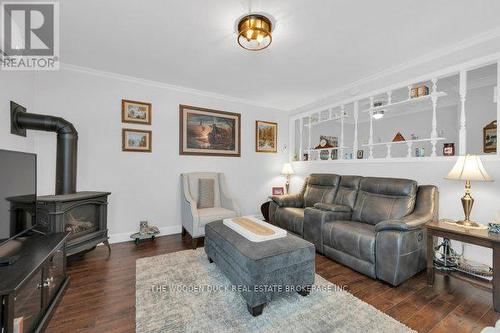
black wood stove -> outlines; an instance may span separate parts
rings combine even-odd
[[[76,192],[78,132],[71,123],[62,118],[52,116],[28,113],[25,108],[11,101],[11,133],[26,137],[26,129],[48,131],[57,133],[57,151],[55,195],[41,196],[37,197],[37,222],[41,230],[49,233],[62,232],[69,233],[66,252],[68,256],[92,249],[100,243],[104,243],[109,248],[107,222],[107,208],[109,192]],[[17,219],[30,214],[21,200],[11,200],[12,219]]]

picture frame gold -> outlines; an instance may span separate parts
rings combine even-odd
[[[121,113],[122,123],[131,123],[136,124],[151,125],[152,121],[152,104],[144,102],[122,99],[122,111]]]
[[[277,153],[278,139],[278,124],[274,122],[256,120],[255,129],[255,151],[261,153]]]
[[[122,131],[122,151],[129,152],[152,152],[152,131],[148,130],[141,130],[137,129],[123,128]]]
[[[179,155],[213,156],[236,157],[241,157],[241,114],[181,104],[179,107]]]

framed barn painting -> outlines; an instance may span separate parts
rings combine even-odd
[[[142,102],[127,100],[122,100],[122,123],[133,123],[147,125],[151,125],[152,111],[152,103],[146,103]]]
[[[269,122],[265,121],[261,121],[257,120],[256,123],[256,152],[273,153],[277,153],[277,133],[278,127],[277,123]]]
[[[152,132],[147,130],[129,129],[124,128],[122,131],[122,150],[129,152],[152,152]]]
[[[493,121],[487,125],[483,128],[483,152],[486,153],[495,153],[497,150],[497,121]]]
[[[180,126],[179,135],[179,155],[185,155],[218,156],[237,157],[241,157],[241,115],[239,114],[185,105],[179,105],[179,122]]]

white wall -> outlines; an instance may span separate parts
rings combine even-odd
[[[160,227],[164,233],[180,232],[181,221],[180,212],[180,173],[195,171],[216,171],[225,173],[230,191],[241,207],[244,214],[259,213],[261,204],[271,192],[271,187],[284,184],[280,172],[287,155],[283,150],[288,138],[287,114],[279,111],[192,94],[131,80],[70,70],[56,72],[36,73],[36,103],[33,112],[61,116],[73,123],[79,133],[78,169],[77,190],[100,190],[112,192],[108,209],[108,223],[112,241],[126,240],[131,233],[137,230],[139,221],[146,220]],[[179,156],[178,148],[179,128],[179,104],[184,104],[241,113],[241,157]],[[55,137],[53,133],[37,132],[36,137],[36,151],[39,157],[39,194],[54,194],[55,160]],[[255,152],[255,119],[279,122],[279,154],[268,154]],[[121,123],[121,98],[142,101],[151,102],[153,107],[152,126],[145,126]],[[152,153],[121,152],[121,128],[140,128],[153,130]]]
[[[22,72],[2,71],[0,74],[0,149],[14,150],[19,151],[30,152],[34,152],[34,135],[28,134],[26,138],[10,134],[10,101],[13,101],[31,110],[34,103],[33,95],[34,91],[34,84],[33,73],[29,72]]]

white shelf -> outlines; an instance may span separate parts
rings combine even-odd
[[[362,146],[366,147],[375,146],[383,146],[395,144],[404,144],[422,142],[430,142],[435,140],[436,141],[442,141],[447,139],[445,138],[439,137],[437,138],[429,138],[412,140],[398,141],[384,142],[380,143],[368,144],[363,144]]]
[[[393,108],[401,106],[408,105],[424,101],[429,100],[434,96],[438,98],[442,97],[447,96],[447,92],[435,92],[437,93],[432,93],[421,97],[413,98],[384,105],[366,109],[362,111],[362,112],[366,113],[371,111],[375,111],[384,109],[385,110],[389,110]]]
[[[348,150],[353,148],[347,147],[332,147],[330,148],[325,148],[309,149],[304,150],[307,152],[311,152],[311,151],[315,152],[319,152],[323,150],[341,150],[339,149]]]

